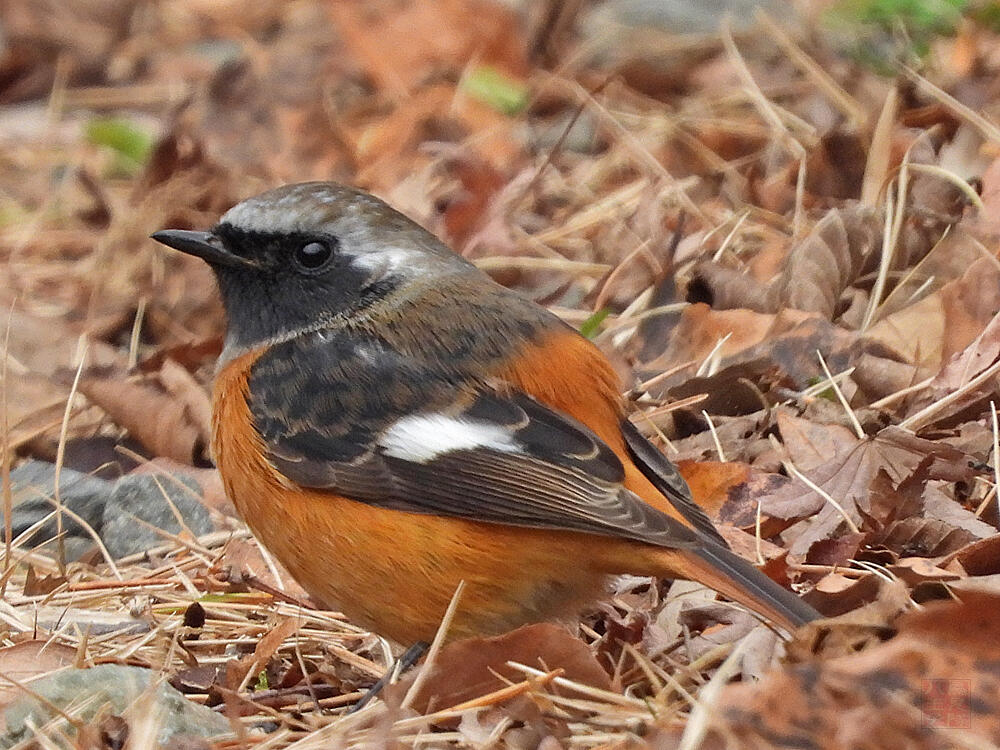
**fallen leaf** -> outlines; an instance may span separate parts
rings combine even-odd
[[[184,368],[167,360],[156,375],[129,376],[118,370],[91,370],[80,379],[79,390],[100,407],[118,424],[124,428],[154,456],[161,456],[194,466],[211,465],[208,453],[211,438],[211,407],[207,392]]]
[[[862,346],[879,346],[893,353],[897,360],[917,366],[916,381],[934,375],[955,354],[962,351],[980,335],[1000,307],[1000,262],[991,256],[981,257],[970,265],[962,277],[946,284],[936,292],[880,320],[866,332],[861,341]]]
[[[439,654],[431,674],[422,685],[411,705],[422,713],[432,707],[439,710],[502,688],[509,684],[495,675],[500,675],[513,682],[522,682],[526,677],[506,665],[511,661],[547,671],[561,669],[565,678],[604,690],[611,689],[610,679],[586,644],[559,625],[543,623],[525,626],[497,637],[464,639],[446,645]],[[398,689],[404,694],[411,679],[402,680]]]
[[[926,581],[936,581],[940,582],[956,580],[960,577],[957,573],[952,572],[936,565],[933,561],[923,557],[900,558],[897,563],[888,567],[889,572],[896,576],[905,583],[911,587]]]
[[[775,313],[788,309],[816,312],[829,320],[833,320],[842,293],[858,274],[867,260],[881,245],[881,218],[874,212],[861,206],[852,206],[846,209],[832,209],[816,224],[808,235],[791,250],[784,262],[781,273],[766,285],[760,285],[741,273],[710,261],[699,264],[695,269],[688,296],[689,301],[708,302],[715,310],[745,308],[763,313]]]
[[[968,459],[951,446],[919,438],[899,428],[886,428],[875,436],[845,447],[824,464],[804,473],[827,494],[837,501],[839,509],[828,503],[825,497],[808,485],[797,479],[761,500],[763,513],[780,518],[811,518],[793,541],[790,550],[793,555],[804,555],[815,541],[828,538],[847,524],[846,517],[859,527],[865,514],[871,514],[870,486],[880,471],[884,470],[888,478],[898,483],[911,476],[924,457],[932,457],[927,465],[928,477],[964,481],[971,477]]]
[[[403,97],[433,73],[442,70],[461,71],[474,56],[480,64],[488,64],[517,77],[527,71],[526,48],[515,13],[502,5],[482,0],[408,0],[389,2],[382,1],[362,4],[333,2],[326,5],[347,47],[380,88],[398,97]]]
[[[773,747],[778,736],[789,746],[828,749],[905,747],[923,750],[943,750],[954,747],[955,732],[961,732],[963,743],[990,746],[1000,743],[1000,727],[994,719],[1000,710],[1000,681],[993,666],[1000,658],[1000,625],[995,613],[1000,610],[1000,596],[969,591],[961,594],[961,602],[932,602],[899,618],[899,634],[884,644],[873,645],[861,653],[830,659],[820,657],[767,674],[761,683],[732,685],[723,689],[708,717],[710,737],[717,732],[742,747]]]
[[[276,626],[265,632],[256,645],[253,652],[238,659],[227,662],[224,686],[232,691],[240,687],[250,670],[262,671],[267,667],[268,663],[286,639],[296,632],[301,626],[301,621],[294,617],[289,617],[280,621]]]
[[[0,674],[7,676],[29,685],[33,680],[62,668],[73,665],[77,655],[76,649],[60,643],[44,639],[33,639],[0,649]],[[2,685],[0,689],[0,709],[6,708],[23,693],[16,685]]]
[[[752,467],[736,462],[719,462],[703,461],[699,462],[683,460],[676,463],[678,470],[689,486],[694,500],[711,518],[717,518],[720,509],[726,502],[733,488],[748,481]]]
[[[653,362],[649,363],[650,369],[666,370],[689,361],[701,362],[723,341],[718,353],[723,357],[736,353],[764,340],[773,323],[773,316],[746,310],[714,310],[707,305],[698,303],[685,308],[677,325],[674,329],[667,350]]]
[[[946,565],[952,561],[959,563],[966,574],[970,576],[1000,575],[1000,533],[989,537],[972,542],[950,555],[941,565]]]
[[[268,591],[283,595],[311,607],[311,598],[283,567],[277,560],[273,561],[274,568],[281,577],[276,578],[271,566],[266,563],[260,549],[255,541],[248,541],[240,539],[232,539],[227,542],[222,555],[216,565],[224,578],[234,584],[257,584],[267,587]]]
[[[782,444],[788,452],[788,456],[799,470],[806,471],[825,464],[846,448],[857,443],[857,437],[853,431],[844,426],[832,424],[820,424],[813,421],[794,416],[786,408],[778,408],[776,418],[777,425],[780,432]]]
[[[945,365],[926,388],[910,404],[907,416],[913,415],[924,408],[965,387],[971,381],[997,362],[1000,357],[1000,315],[996,315],[965,349],[955,354]],[[955,413],[967,408],[972,403],[993,392],[996,386],[996,378],[992,378],[977,389],[969,389],[969,393],[946,408],[935,413],[934,417],[935,421],[940,421]]]

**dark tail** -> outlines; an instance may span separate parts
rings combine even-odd
[[[705,584],[781,626],[790,630],[823,616],[792,592],[785,589],[770,579],[751,564],[728,550],[709,543],[683,550],[688,563],[698,571],[693,579]]]

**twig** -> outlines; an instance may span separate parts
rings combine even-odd
[[[460,581],[453,595],[433,641],[426,655],[425,661],[409,689],[401,704],[401,708],[406,709],[416,698],[420,689],[429,677],[437,657],[442,647],[448,630],[457,611],[458,605],[466,585],[464,581]]]
[[[866,435],[857,417],[851,408],[839,385],[834,378],[829,369],[820,351],[816,349],[816,353],[824,373],[848,417],[853,427],[857,437],[862,440],[865,439]]]
[[[65,446],[68,434],[68,429],[72,408],[85,362],[87,350],[87,344],[86,339],[82,339],[79,360],[73,382],[68,396],[60,430],[54,470],[53,487],[53,495],[56,506],[57,546],[58,554],[57,561],[61,573],[65,576],[65,546],[63,534],[63,520],[62,515],[64,508],[61,498],[61,474],[65,453]]]
[[[701,410],[701,413],[708,425],[720,462],[726,462],[726,457],[724,452],[717,432],[714,424],[710,416],[706,410]]]
[[[914,432],[930,423],[937,414],[1000,373],[1000,360],[971,380],[964,386],[945,396],[933,402],[921,410],[900,422],[899,427]]]

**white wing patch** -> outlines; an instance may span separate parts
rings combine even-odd
[[[378,441],[385,455],[421,464],[426,463],[443,454],[455,451],[482,448],[511,453],[522,449],[509,429],[499,425],[448,416],[440,414],[423,414],[403,417],[388,428]]]

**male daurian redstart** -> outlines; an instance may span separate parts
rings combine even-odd
[[[366,192],[332,183],[317,182],[282,186],[237,204],[211,232],[167,230],[152,235],[161,243],[206,260],[216,274],[229,323],[214,390],[213,453],[229,496],[256,535],[313,597],[374,631],[404,643],[430,641],[460,580],[468,584],[451,627],[450,637],[495,634],[529,622],[568,616],[603,594],[608,575],[624,573],[696,580],[789,629],[819,616],[812,608],[730,551],[669,461],[628,421],[614,369],[594,345],[542,307],[496,283],[415,223]]]

